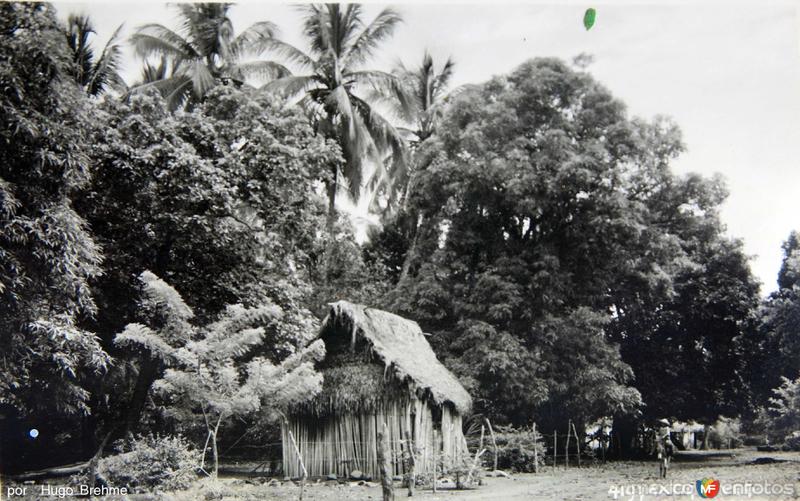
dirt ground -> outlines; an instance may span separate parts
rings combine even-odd
[[[554,470],[552,465],[542,469],[539,474],[520,474],[507,478],[499,477],[483,478],[483,485],[472,491],[441,490],[435,494],[429,489],[417,491],[413,499],[428,501],[522,500],[540,501],[569,500],[592,501],[620,499],[641,501],[703,499],[696,490],[696,481],[705,477],[720,481],[720,492],[716,500],[753,499],[758,500],[800,499],[800,453],[760,453],[753,450],[740,449],[732,451],[716,451],[710,456],[699,454],[684,456],[673,462],[667,480],[657,479],[658,467],[656,462],[617,462],[566,469],[561,465]],[[216,481],[208,479],[199,482],[187,491],[149,495],[133,495],[107,499],[197,501],[216,501],[297,500],[301,489],[291,481],[279,485],[264,484],[258,479],[224,478]],[[382,500],[380,488],[377,484],[360,485],[356,482],[339,483],[333,482],[311,482],[304,487],[303,501]],[[0,499],[55,499],[51,497],[32,496],[8,498],[4,491]],[[396,499],[406,499],[406,490],[398,486],[395,490]],[[752,464],[760,458],[769,458],[778,462]]]
[[[720,493],[716,498],[720,500],[748,499],[759,500],[800,499],[800,453],[760,453],[753,450],[740,449],[733,451],[717,451],[710,457],[689,456],[673,462],[667,480],[658,479],[658,467],[656,462],[610,462],[603,465],[585,466],[581,468],[547,467],[538,474],[513,475],[510,479],[500,477],[484,478],[482,486],[475,490],[463,491],[445,490],[435,494],[429,489],[416,492],[414,499],[436,501],[513,500],[547,501],[560,500],[603,501],[615,499],[649,501],[653,500],[703,499],[696,490],[696,480],[709,477],[720,481]],[[378,486],[365,487],[353,483],[334,485],[318,484],[306,485],[303,499],[311,501],[334,500],[381,500],[381,492]],[[221,480],[225,486],[222,490],[223,500],[244,499],[298,499],[299,487],[289,484],[274,487],[249,485],[240,480]],[[205,495],[201,491],[187,492],[177,496],[175,500],[186,501]],[[759,458],[771,458],[780,462],[764,464],[751,464]],[[394,492],[398,499],[406,498],[406,490],[398,487]]]

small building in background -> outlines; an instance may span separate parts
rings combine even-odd
[[[302,476],[302,469],[292,439],[296,442],[309,476],[336,475],[345,476],[356,470],[378,478],[377,434],[386,422],[393,458],[393,475],[404,475],[403,455],[407,448],[406,434],[411,437],[417,450],[416,472],[432,474],[435,456],[439,455],[445,465],[458,463],[468,454],[462,430],[462,418],[470,409],[471,397],[455,377],[439,362],[419,326],[414,322],[393,314],[344,301],[333,303],[318,336],[326,345],[326,358],[316,366],[323,375],[322,392],[307,403],[291,410],[282,426],[283,458],[284,473],[292,478]]]

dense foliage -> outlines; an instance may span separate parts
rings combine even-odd
[[[69,79],[70,57],[65,45],[63,31],[56,21],[52,7],[45,4],[3,3],[0,7],[0,142],[0,316],[0,350],[4,359],[0,369],[0,404],[9,405],[23,414],[54,409],[64,413],[86,413],[89,395],[79,384],[84,371],[102,374],[109,361],[96,336],[77,325],[81,316],[96,314],[97,309],[89,282],[100,274],[103,255],[85,220],[73,207],[77,193],[90,182],[89,138],[94,125],[92,105]],[[38,398],[43,389],[50,398]]]
[[[662,118],[649,123],[627,118],[623,105],[590,77],[556,60],[541,59],[525,63],[512,74],[463,93],[453,102],[437,136],[419,152],[429,162],[419,172],[410,204],[424,222],[411,257],[411,274],[400,281],[390,303],[395,310],[419,320],[433,334],[436,347],[477,398],[480,410],[500,420],[523,424],[533,418],[548,428],[570,417],[583,423],[603,415],[629,414],[643,407],[650,415],[706,419],[734,409],[742,390],[739,348],[757,299],[757,288],[739,242],[727,239],[716,212],[725,195],[720,180],[674,176],[668,163],[682,148],[676,127]],[[708,386],[693,384],[696,371],[701,371]]]
[[[534,420],[545,434],[571,419],[579,429],[599,418],[615,418],[616,433],[636,428],[636,420],[666,417],[712,424],[721,416],[756,416],[784,438],[797,431],[800,321],[800,235],[790,234],[776,292],[762,302],[741,242],[728,236],[718,214],[727,194],[722,178],[673,174],[669,164],[683,149],[678,127],[664,117],[646,121],[629,117],[623,104],[586,72],[556,59],[534,59],[481,85],[449,89],[455,65],[450,58],[438,69],[428,54],[418,68],[378,72],[369,66],[402,18],[389,8],[368,22],[358,4],[305,6],[303,32],[311,50],[306,53],[275,38],[275,25],[260,21],[235,37],[226,4],[182,5],[180,30],[152,23],[139,28],[131,41],[146,63],[142,85],[120,97],[104,91],[124,85],[119,78],[120,46],[115,36],[98,56],[91,48],[89,18],[73,16],[62,26],[48,4],[2,3],[0,21],[0,401],[2,468],[16,458],[20,469],[93,456],[100,443],[141,432],[184,434],[203,451],[190,453],[182,439],[143,439],[99,465],[101,478],[151,489],[163,480],[151,463],[180,473],[168,488],[186,485],[191,454],[203,468],[208,444],[217,464],[218,441],[235,429],[266,437],[285,408],[314,395],[322,380],[314,365],[324,354],[321,343],[312,343],[327,302],[343,299],[386,308],[420,322],[437,354],[474,396],[477,411],[508,428],[502,465],[527,470],[538,439],[517,431]],[[383,219],[363,246],[335,202],[345,186],[354,198],[368,193]],[[37,442],[25,433],[38,419],[52,429]],[[299,76],[266,58],[280,58],[305,72]]]

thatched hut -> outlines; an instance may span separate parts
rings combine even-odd
[[[418,472],[432,472],[435,456],[439,455],[445,463],[461,461],[466,453],[466,442],[462,433],[462,416],[470,410],[471,398],[458,381],[437,359],[419,326],[414,322],[384,311],[342,301],[332,304],[319,335],[326,345],[326,358],[316,366],[324,377],[322,392],[308,403],[291,410],[282,428],[284,469],[287,476],[301,476],[300,462],[289,434],[290,430],[310,476],[333,474],[344,476],[355,470],[377,478],[377,433],[386,422],[394,462],[394,475],[404,474],[402,454],[407,446],[404,437],[409,433],[418,451],[416,466]]]

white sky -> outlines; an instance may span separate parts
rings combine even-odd
[[[687,151],[674,165],[676,172],[723,173],[731,194],[721,213],[730,235],[744,239],[746,251],[753,256],[752,268],[763,283],[762,293],[773,291],[782,256],[780,246],[791,230],[800,228],[800,2],[705,2],[575,3],[456,4],[394,3],[406,20],[375,62],[375,67],[388,69],[398,57],[408,65],[416,65],[427,47],[438,62],[452,54],[457,62],[454,84],[483,82],[495,74],[507,73],[529,57],[554,56],[569,59],[583,51],[596,57],[589,71],[626,104],[631,114],[648,118],[660,113],[671,116],[683,130]],[[98,29],[98,49],[120,23],[125,22],[124,39],[143,23],[157,22],[177,29],[175,11],[161,3],[131,3],[121,2],[55,3],[63,19],[69,12],[88,12]],[[301,46],[299,15],[289,4],[273,3],[243,3],[232,7],[230,14],[237,33],[255,21],[270,20],[280,25],[282,39]],[[128,49],[125,75],[129,83],[137,77],[141,67]],[[582,25],[583,12],[591,5],[597,9],[596,25],[588,32]],[[384,5],[371,3],[366,9],[370,20]]]

